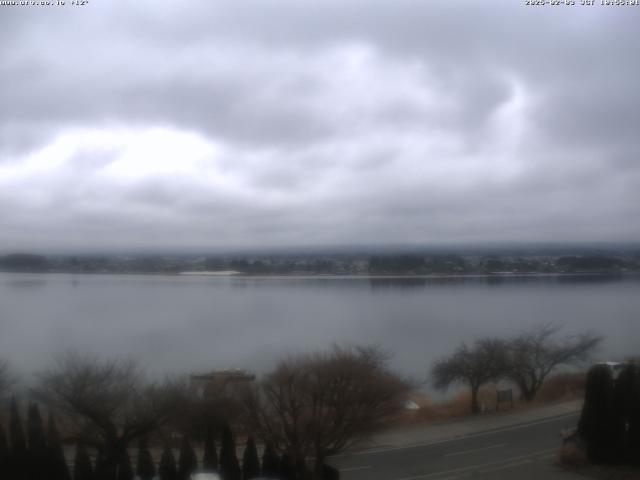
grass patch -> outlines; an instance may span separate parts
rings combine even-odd
[[[409,398],[421,408],[417,410],[403,412],[390,422],[390,426],[402,426],[435,422],[470,416],[471,393],[465,388],[446,400],[439,402],[433,401],[428,395],[416,392]],[[500,404],[500,411],[517,410],[535,407],[583,398],[586,374],[582,372],[568,372],[554,375],[548,378],[539,391],[535,401],[528,403],[519,399],[517,388],[513,388],[514,396],[513,410],[510,404],[504,403]],[[496,406],[497,390],[506,388],[503,386],[489,385],[481,389],[479,393],[479,402],[484,412],[496,412]]]

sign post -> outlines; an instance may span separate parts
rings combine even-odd
[[[513,392],[511,388],[506,390],[498,390],[497,393],[496,411],[500,410],[499,409],[500,404],[504,402],[509,402],[511,406],[511,408],[514,408],[513,396]]]

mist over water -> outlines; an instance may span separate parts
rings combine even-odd
[[[401,373],[423,380],[433,359],[450,352],[458,343],[484,335],[511,335],[540,322],[557,321],[565,325],[564,334],[593,330],[605,336],[605,343],[597,355],[599,359],[619,359],[639,352],[640,278],[570,277],[424,279],[324,277],[294,278],[229,277],[225,278],[127,275],[14,274],[2,273],[0,277],[0,357],[7,358],[18,372],[25,376],[47,367],[56,354],[68,349],[108,356],[136,357],[152,374],[193,372],[226,367],[242,367],[261,373],[269,370],[282,355],[329,346],[333,343],[378,344],[393,353],[392,366]]]

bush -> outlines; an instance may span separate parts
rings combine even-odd
[[[594,463],[611,463],[615,460],[616,430],[614,425],[613,406],[613,380],[610,368],[605,365],[595,365],[588,371],[586,383],[584,406],[579,420],[578,429],[579,436],[586,443],[588,459]]]
[[[549,378],[543,385],[538,393],[537,400],[542,403],[553,402],[571,399],[578,398],[584,394],[586,382],[586,376],[583,372],[575,373],[560,373]]]

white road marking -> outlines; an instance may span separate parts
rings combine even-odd
[[[502,444],[497,444],[478,448],[465,450],[451,453],[448,453],[444,455],[445,457],[462,455],[464,454],[487,450],[497,448],[503,447],[507,445],[507,443],[500,443]]]
[[[342,472],[349,472],[361,470],[370,469],[373,467],[371,466],[359,466],[355,467],[348,467],[339,469],[341,473]]]
[[[556,448],[539,451],[531,454],[517,456],[508,458],[498,461],[490,462],[463,467],[420,475],[408,477],[397,478],[393,480],[418,480],[458,473],[469,472],[480,469],[500,466],[505,465],[505,462],[510,463],[526,459],[530,461],[532,459],[549,453],[556,450]]]
[[[461,435],[457,437],[444,440],[412,444],[403,446],[374,449],[357,452],[345,453],[333,456],[330,458],[337,458],[359,456],[370,455],[417,448],[421,448],[473,438],[514,430],[526,428],[537,425],[554,422],[566,418],[579,415],[580,412],[575,412],[566,414],[543,420],[522,424],[515,425],[478,433],[466,435]]]
[[[533,461],[530,459],[526,459],[513,462],[497,467],[485,469],[482,469],[478,472],[482,474],[495,472],[512,468],[528,464]]]

